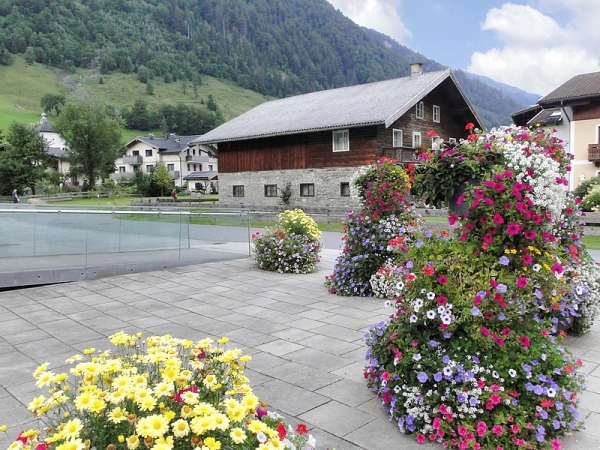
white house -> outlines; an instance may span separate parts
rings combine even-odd
[[[34,129],[38,132],[44,141],[47,147],[47,153],[55,157],[56,162],[55,169],[61,174],[65,176],[70,173],[70,164],[67,159],[68,146],[61,136],[56,132],[54,130],[51,124],[47,119],[45,113],[42,113],[40,121],[34,125]],[[71,174],[70,180],[65,183],[75,185],[79,185],[77,174]]]
[[[216,176],[217,170],[217,157],[209,147],[201,145],[191,145],[192,141],[200,137],[199,135],[189,136],[177,136],[173,134],[160,138],[151,134],[147,136],[137,136],[126,144],[126,153],[116,160],[116,172],[111,175],[111,179],[117,180],[125,178],[132,179],[135,171],[142,171],[146,173],[152,173],[158,163],[164,164],[174,180],[176,186],[182,187],[189,180],[188,189],[193,190],[199,189],[194,178],[187,178],[195,172],[213,172]]]

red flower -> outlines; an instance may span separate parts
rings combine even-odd
[[[478,136],[475,134],[470,134],[467,139],[470,141],[473,141],[478,139]]]
[[[189,392],[198,393],[198,387],[194,386],[191,386],[191,387],[184,389],[179,390],[177,394],[176,393],[175,401],[179,403],[183,403],[182,394],[189,391]]]
[[[436,132],[433,130],[429,130],[431,131],[428,131],[426,135],[428,136],[426,137],[434,137],[436,136]]]
[[[432,276],[434,273],[435,269],[431,266],[425,266],[423,269],[423,271],[424,275],[428,276]]]
[[[307,426],[304,424],[301,423],[297,425],[296,429],[296,433],[301,434],[307,434],[308,432]]]
[[[475,127],[474,123],[467,123],[465,127],[465,130],[471,130],[475,128]]]
[[[442,305],[446,304],[447,302],[447,298],[443,296],[441,296],[436,299],[437,304]]]
[[[459,218],[457,214],[453,213],[448,218],[448,220],[450,225],[454,225],[457,222],[458,218]]]
[[[530,346],[531,343],[528,337],[526,336],[521,336],[519,339],[520,342],[523,347],[527,347]]]
[[[287,431],[285,426],[281,422],[277,425],[276,429],[279,435],[279,439],[282,440],[284,440],[285,439],[287,435]]]

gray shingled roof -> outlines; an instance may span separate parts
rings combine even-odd
[[[183,178],[185,180],[205,180],[205,181],[218,179],[218,172],[216,171],[195,171],[197,172],[192,172]]]
[[[459,86],[451,71],[447,69],[443,71],[425,73],[416,77],[407,77],[310,93],[266,102],[212,130],[194,141],[194,143],[213,143],[299,133],[312,131],[381,124],[390,125],[447,78],[451,77],[476,117],[474,109]]]
[[[147,136],[138,136],[129,142],[127,146],[136,142],[137,141],[143,142],[150,146],[158,149],[160,153],[179,153],[187,148],[190,143],[202,135],[184,136],[175,136],[171,137],[164,137],[160,138]]]
[[[572,78],[544,97],[539,100],[539,105],[557,102],[563,100],[573,100],[600,96],[600,72],[591,73],[578,75]]]

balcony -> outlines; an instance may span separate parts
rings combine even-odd
[[[110,173],[109,177],[111,180],[118,181],[123,179],[130,180],[134,177],[134,172],[116,172],[111,174]]]
[[[209,162],[209,158],[208,155],[186,155],[185,160],[187,162],[197,162],[201,163],[205,162]]]
[[[137,155],[133,156],[132,156],[127,155],[123,156],[123,164],[137,165],[141,165],[143,161],[143,157],[141,155]]]
[[[403,163],[405,164],[418,162],[418,159],[421,152],[411,147],[383,147],[383,156],[389,159],[395,159],[399,163]]]
[[[599,163],[600,165],[600,144],[588,144],[588,161],[593,162],[598,166]]]

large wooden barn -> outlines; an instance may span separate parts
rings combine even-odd
[[[292,190],[290,207],[353,207],[349,195],[349,182],[354,172],[361,166],[373,163],[382,156],[392,157],[403,163],[412,162],[422,146],[436,146],[443,140],[465,138],[465,125],[470,122],[481,128],[480,119],[450,70],[422,73],[420,64],[412,64],[410,76],[391,80],[316,92],[267,102],[224,124],[197,139],[195,143],[212,145],[218,149],[219,165],[219,197],[221,205],[273,206],[281,204],[280,193],[289,182]]]

